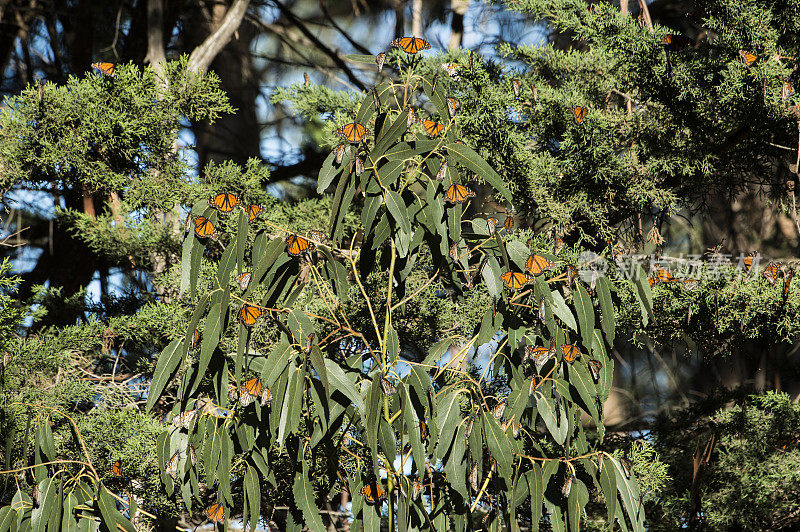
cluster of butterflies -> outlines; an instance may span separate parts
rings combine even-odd
[[[232,193],[227,192],[223,192],[214,196],[209,199],[209,206],[223,214],[227,214],[233,211],[236,207],[241,206],[247,214],[250,221],[254,221],[264,209],[258,204],[244,205],[238,196]],[[190,214],[186,220],[185,229],[187,233],[193,227],[196,237],[203,239],[210,238],[214,240],[218,240],[218,231],[216,226],[207,217],[201,216],[194,216]]]
[[[515,272],[511,271],[501,274],[500,278],[505,287],[513,291],[519,291],[527,286],[535,283],[536,277],[556,267],[557,263],[541,254],[536,253],[532,253],[526,261],[524,272]],[[553,254],[557,256],[564,248],[564,241],[559,237],[555,235]],[[571,267],[571,278],[577,278],[578,274],[574,268]]]
[[[664,49],[670,52],[679,52],[694,46],[695,42],[691,38],[678,34],[667,34],[662,39],[662,45]],[[758,62],[759,56],[751,52],[739,49],[738,53],[744,65],[749,68]],[[783,80],[782,85],[782,99],[785,103],[796,91],[789,80]]]

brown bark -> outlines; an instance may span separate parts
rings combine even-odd
[[[464,23],[464,18],[469,6],[469,0],[451,0],[452,19],[451,22],[451,33],[448,48],[450,50],[454,50],[459,48],[463,45]]]

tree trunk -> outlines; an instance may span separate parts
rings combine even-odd
[[[451,33],[448,48],[450,50],[454,50],[460,48],[463,44],[464,22],[464,18],[469,6],[469,0],[451,0],[452,19],[451,22]]]

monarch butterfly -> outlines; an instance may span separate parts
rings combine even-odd
[[[202,238],[215,238],[217,234],[216,228],[212,222],[208,219],[202,216],[198,216],[194,218],[194,230],[197,237]]]
[[[344,138],[351,143],[358,143],[369,134],[369,130],[364,126],[355,122],[346,124],[338,129],[337,129],[336,133]]]
[[[231,403],[235,402],[239,400],[239,391],[233,383],[228,383],[228,396],[229,400]]]
[[[208,200],[211,207],[222,213],[230,213],[239,203],[239,198],[235,195],[231,193],[221,193]]]
[[[419,430],[420,428],[420,436],[421,440],[427,441],[429,435],[428,430],[427,424],[423,421],[420,421]]]
[[[304,79],[304,86],[306,86],[310,85],[311,82],[310,78],[306,72],[303,73]]]
[[[795,270],[791,269],[785,274],[785,278],[782,297],[785,298],[787,297],[792,280],[794,276],[794,271]]]
[[[382,377],[380,381],[381,386],[385,395],[391,395],[397,392],[396,387],[390,383],[387,379]]]
[[[529,386],[529,396],[534,396],[539,386],[545,381],[541,375],[534,375]]]
[[[527,260],[526,263],[525,269],[533,275],[539,275],[555,266],[555,263],[549,259],[541,255],[535,254],[531,254]]]
[[[194,446],[190,445],[189,444],[188,450],[189,448],[190,461],[191,459],[192,465],[196,465],[197,461],[197,455]]]
[[[678,34],[668,34],[663,37],[662,42],[663,47],[668,51],[679,51],[692,45],[694,42],[691,38]]]
[[[781,267],[780,263],[773,263],[765,268],[764,275],[770,284],[774,284],[778,276],[781,271]]]
[[[192,334],[191,346],[191,350],[195,348],[199,345],[201,337],[200,333],[198,329],[195,329]]]
[[[792,85],[789,81],[784,81],[782,84],[782,98],[783,102],[787,101],[789,97],[796,93]]]
[[[538,311],[538,316],[540,320],[540,321],[544,323],[546,319],[546,312],[545,299],[543,296],[539,304]]]
[[[446,176],[448,168],[448,165],[446,159],[443,159],[442,163],[439,170],[436,175],[436,179],[439,181],[443,181]]]
[[[401,49],[407,53],[414,54],[422,50],[426,50],[431,48],[430,43],[423,39],[415,37],[405,37],[396,39],[391,42],[391,46]]]
[[[263,314],[263,310],[261,308],[247,304],[244,304],[241,308],[238,313],[238,318],[241,322],[241,323],[247,327],[252,327],[256,322]]]
[[[689,278],[686,278],[682,279],[684,289],[691,290],[697,287],[699,283],[699,279]]]
[[[581,353],[577,346],[573,345],[562,345],[561,348],[564,358],[568,363],[572,363],[579,357]]]
[[[448,74],[452,79],[457,80],[459,79],[458,70],[462,67],[458,64],[454,63],[445,63],[441,65],[442,70],[448,73]]]
[[[504,272],[500,277],[506,287],[512,290],[517,291],[534,282],[534,277],[527,273],[511,272]]]
[[[487,218],[487,224],[489,231],[490,234],[492,234],[497,231],[496,230],[499,225],[499,221],[496,219],[498,218],[491,217]]]
[[[205,512],[209,520],[216,522],[222,522],[224,518],[224,508],[222,503],[216,503],[206,508]]]
[[[179,452],[176,451],[165,464],[165,473],[174,479],[176,479],[178,471],[179,456]]]
[[[122,465],[120,460],[116,460],[113,464],[111,468],[111,472],[114,476],[121,477],[122,475]]]
[[[445,129],[445,125],[432,120],[427,119],[422,121],[423,128],[425,129],[426,133],[433,137],[438,135]]]
[[[261,406],[268,405],[270,405],[273,397],[271,392],[269,388],[264,387],[261,396]]]
[[[561,490],[562,495],[564,498],[568,498],[571,491],[572,481],[572,475],[567,475],[567,476]]]
[[[250,283],[252,276],[252,272],[244,272],[236,277],[236,281],[242,291],[246,291]]]
[[[573,283],[575,280],[579,278],[579,273],[577,269],[573,266],[571,265],[567,265],[567,269],[568,281],[569,284]]]
[[[181,413],[172,418],[172,424],[177,427],[182,428],[189,429],[192,422],[195,419],[197,412],[196,408],[188,411]]]
[[[312,240],[317,242],[323,244],[327,243],[328,241],[326,234],[319,230],[313,229],[308,231],[309,236]]]
[[[512,79],[512,89],[515,96],[515,97],[519,97],[520,96],[521,88],[521,81],[519,78],[516,78]]]
[[[473,464],[469,477],[469,482],[471,487],[474,492],[478,492],[478,471],[477,464]]]
[[[475,197],[475,192],[463,185],[459,184],[453,184],[447,190],[444,197],[444,201],[453,204],[461,204],[465,202],[470,198]]]
[[[249,205],[247,208],[247,212],[249,221],[253,220],[262,212],[263,208],[259,205],[253,204],[255,205]]]
[[[745,267],[745,269],[749,274],[749,272],[752,268],[754,263],[754,261],[757,255],[757,252],[751,252],[743,259],[743,263]]]
[[[554,255],[559,255],[560,253],[563,249],[565,245],[565,244],[561,237],[555,236],[554,239]]]
[[[741,57],[745,66],[749,67],[753,65],[757,61],[758,57],[754,54],[743,50],[739,50],[739,54]]]
[[[588,360],[588,367],[594,381],[598,382],[600,374],[600,370],[602,369],[602,362],[595,360]]]
[[[411,108],[410,107],[408,112],[407,119],[407,127],[411,127],[412,124],[419,123],[419,121],[420,121],[417,113],[415,109]]]
[[[424,492],[424,485],[420,482],[416,480],[414,480],[412,484],[412,499],[414,500],[418,499],[420,495]]]
[[[448,109],[448,113],[451,118],[455,117],[456,112],[461,106],[461,102],[457,99],[449,96],[446,100],[446,104]]]
[[[373,87],[372,91],[373,101],[376,113],[380,110],[380,99],[376,89]]]
[[[509,234],[513,231],[514,223],[514,218],[510,215],[508,215],[505,220],[503,224],[504,229],[505,229],[507,234]]]
[[[449,254],[450,258],[454,261],[458,261],[459,257],[458,247],[458,243],[456,242],[451,245],[449,250]]]
[[[289,255],[296,257],[304,253],[314,249],[313,243],[301,236],[294,234],[292,234],[287,237],[285,241]]]
[[[579,124],[582,123],[588,112],[587,108],[580,106],[573,106],[572,109],[575,119]]]
[[[624,473],[627,478],[630,479],[631,475],[631,467],[632,465],[630,461],[625,458],[619,458],[620,465],[621,465]]]
[[[355,162],[355,173],[357,177],[359,177],[363,174],[364,170],[364,166],[363,161],[360,157],[356,157]]]
[[[97,62],[91,64],[92,67],[105,75],[114,77],[115,67],[114,63],[106,62]]]
[[[377,481],[374,480],[364,485],[361,489],[360,492],[365,498],[368,503],[373,505],[376,504],[385,497],[385,492]]]
[[[384,65],[386,58],[386,53],[382,52],[376,55],[376,62],[378,66],[378,71],[381,72],[384,66]]]
[[[496,420],[500,421],[503,417],[507,404],[506,402],[500,402],[491,411],[493,416]]]
[[[533,361],[538,373],[551,356],[551,352],[548,348],[540,346],[526,346],[526,358]]]
[[[339,144],[339,145],[335,147],[333,151],[336,165],[340,165],[343,159],[343,158],[345,151],[345,145],[343,144]]]
[[[242,407],[246,407],[256,398],[262,396],[262,383],[260,378],[254,377],[246,382],[242,387],[239,394],[239,403]]]

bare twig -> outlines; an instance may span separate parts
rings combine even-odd
[[[243,19],[250,2],[250,0],[235,0],[233,4],[228,10],[224,18],[218,28],[205,39],[201,45],[196,48],[190,55],[188,69],[200,73],[205,73],[208,69],[211,63],[227,44],[235,32],[239,27]]]

